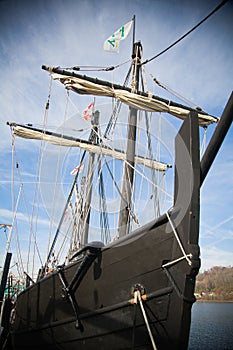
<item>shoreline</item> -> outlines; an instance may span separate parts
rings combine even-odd
[[[215,299],[211,300],[207,299],[203,299],[199,300],[201,299],[196,299],[196,302],[201,302],[199,303],[203,302],[207,302],[220,303],[233,303],[233,300],[213,300]]]

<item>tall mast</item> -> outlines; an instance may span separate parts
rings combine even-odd
[[[93,183],[94,167],[95,155],[94,153],[90,153],[89,163],[88,168],[87,181],[86,188],[87,190],[86,195],[86,199],[84,208],[83,225],[84,223],[83,229],[81,235],[81,246],[87,245],[88,241],[89,226],[90,220],[91,205],[92,191]],[[92,131],[91,140],[89,140],[93,143],[97,143],[98,137],[99,115],[99,111],[95,111],[94,114],[92,124],[93,124]]]
[[[131,205],[133,193],[134,169],[134,165],[136,140],[137,118],[137,109],[133,108],[130,108],[130,113],[128,123],[128,134],[126,154],[126,160],[124,169],[124,173],[122,189],[122,195],[120,207],[120,211],[118,225],[118,229],[119,237],[125,236],[129,233],[130,227],[130,215]],[[140,42],[133,44],[133,60],[134,58],[133,69],[132,92],[137,92],[139,84],[139,72],[141,60],[141,55],[142,47]]]

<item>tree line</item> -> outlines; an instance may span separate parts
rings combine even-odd
[[[228,301],[233,301],[233,267],[227,267],[215,266],[210,269],[199,274],[196,279],[196,283],[195,294],[198,300],[205,300]]]

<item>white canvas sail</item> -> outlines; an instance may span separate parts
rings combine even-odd
[[[70,147],[78,147],[89,152],[101,155],[108,156],[119,160],[126,161],[126,155],[125,153],[106,146],[92,144],[84,140],[70,139],[50,134],[49,135],[42,131],[34,130],[23,126],[15,125],[13,129],[14,135],[20,137],[28,139],[44,140],[45,141],[56,145]],[[151,159],[150,159],[135,155],[135,163],[140,164],[152,169],[163,172],[167,170],[171,165],[164,163]]]
[[[66,88],[75,92],[79,94],[85,94],[99,96],[114,97],[118,99],[122,102],[132,107],[142,110],[152,112],[165,112],[170,114],[183,120],[186,119],[190,111],[187,109],[170,105],[155,98],[151,96],[144,96],[137,94],[132,93],[128,91],[106,86],[102,85],[83,79],[76,77],[65,76],[60,74],[55,73],[51,73],[53,78],[54,79],[58,79]],[[208,115],[202,113],[198,111],[199,122],[200,126],[204,126],[218,121],[218,118]]]

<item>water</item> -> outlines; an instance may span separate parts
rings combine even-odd
[[[193,304],[192,313],[192,319],[190,335],[189,344],[188,350],[233,350],[233,303],[217,303],[211,302],[207,303],[203,302]]]

